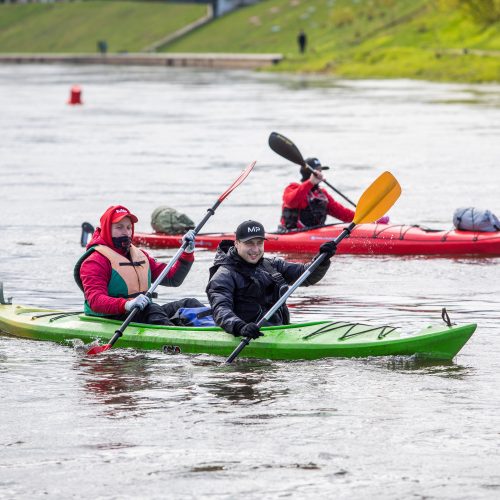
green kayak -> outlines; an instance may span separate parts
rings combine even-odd
[[[435,359],[451,359],[457,354],[472,335],[476,328],[475,323],[459,326],[442,324],[428,327],[412,335],[405,335],[392,326],[379,326],[328,320],[274,327],[266,327],[262,329],[264,336],[251,342],[242,353],[242,357],[282,360],[313,359],[332,357],[358,357],[404,355],[415,355],[419,357]],[[76,338],[86,343],[97,342],[107,343],[121,323],[113,320],[85,316],[81,314],[18,305],[2,304],[0,308],[0,330],[12,336],[70,344]],[[212,327],[197,328],[157,326],[131,323],[114,348],[131,348],[141,350],[158,350],[171,353],[204,353],[227,357],[241,341],[218,328]]]

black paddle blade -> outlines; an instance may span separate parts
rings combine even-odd
[[[95,229],[94,228],[90,223],[86,222],[82,223],[81,244],[82,247],[86,247],[86,246],[90,240],[93,234]]]
[[[269,137],[268,142],[271,149],[278,154],[284,158],[292,162],[305,167],[305,162],[303,157],[296,145],[289,139],[282,135],[276,132],[272,132]]]

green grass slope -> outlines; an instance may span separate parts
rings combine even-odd
[[[356,78],[373,77],[401,77],[448,81],[486,82],[500,81],[500,23],[481,25],[475,22],[452,0],[263,0],[257,4],[239,9],[212,22],[163,47],[164,52],[195,52],[284,53],[285,61],[272,68],[278,71],[315,71]],[[50,4],[0,5],[0,52],[25,52],[74,53],[95,52],[97,40],[106,40],[110,52],[139,51],[203,16],[207,7],[203,5],[148,2],[88,1]],[[308,46],[305,54],[298,54],[296,38],[301,28],[308,34]]]
[[[297,53],[296,36],[300,29],[304,29],[309,37],[313,54],[355,42],[361,37],[395,20],[421,8],[426,4],[427,0],[264,0],[256,4],[235,11],[169,45],[165,50],[180,52],[281,52],[290,56]],[[373,5],[368,10],[367,5]]]
[[[427,0],[265,0],[257,4],[234,12],[164,47],[165,52],[282,52],[286,60],[274,69],[279,70],[327,72],[349,77],[403,77],[450,81],[500,81],[500,23],[486,27],[475,23],[458,7],[441,6],[440,2]],[[296,39],[299,29],[304,29],[308,37],[308,49],[305,55],[298,54]]]
[[[0,52],[21,53],[95,53],[97,40],[106,40],[109,52],[138,51],[203,16],[207,10],[205,5],[132,2],[87,1],[81,2],[46,4],[0,4]]]

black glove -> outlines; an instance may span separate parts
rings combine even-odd
[[[260,332],[259,327],[257,324],[253,323],[248,323],[243,326],[240,331],[241,335],[250,339],[256,339],[264,335]]]
[[[330,241],[322,244],[319,249],[320,254],[326,254],[326,257],[329,259],[335,255],[337,249],[337,245],[334,241]]]

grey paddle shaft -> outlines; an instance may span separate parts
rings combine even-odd
[[[164,269],[145,294],[147,296],[151,299],[152,295],[154,291],[163,280],[168,273],[172,268],[179,258],[184,251],[188,243],[184,242],[182,246],[178,250],[169,263]],[[132,310],[119,329],[115,331],[115,333],[111,339],[109,343],[111,346],[115,343],[118,338],[122,336],[125,329],[132,321],[135,316],[140,309],[136,306]]]
[[[287,291],[262,318],[261,318],[257,324],[260,327],[275,314],[291,295],[312,273],[326,258],[326,254],[320,254],[306,270],[294,283]]]
[[[184,242],[174,255],[168,265],[163,269],[161,273],[150,287],[146,293],[147,296],[151,298],[154,291],[161,283],[166,276],[170,271],[185,250],[189,242]]]
[[[326,254],[322,253],[317,255],[310,265],[288,290],[261,319],[257,324],[259,327],[263,326],[264,322],[270,319],[276,312],[286,301],[290,296],[314,271],[326,258]],[[247,337],[243,338],[238,346],[227,359],[225,363],[230,364],[236,358],[246,345],[248,345],[251,339]],[[344,229],[340,235],[334,240],[333,240],[337,246],[344,238],[348,237],[355,226],[355,223],[351,223],[348,227]]]
[[[151,298],[153,293],[170,271],[185,250],[189,243],[185,241],[174,255],[167,266],[162,271],[158,277],[150,287],[145,295]],[[115,333],[108,344],[112,346],[115,343],[117,339],[123,335],[123,332],[133,319],[137,313],[139,307],[134,307],[119,329],[115,331]],[[216,209],[220,204],[222,200],[218,200],[212,207],[207,210],[207,213],[194,230],[196,236],[211,216],[214,215]]]
[[[356,207],[356,204],[346,196],[337,189],[325,179],[322,180],[323,184],[324,183],[343,198],[348,202],[354,207]],[[303,164],[308,168],[309,172],[310,171],[315,175],[316,170],[306,163]]]
[[[168,273],[169,272],[185,250],[189,243],[185,240],[181,246],[174,255],[169,263],[164,269],[146,293],[150,298],[152,294],[157,287],[163,280]],[[211,216],[214,215],[216,208],[222,203],[218,200],[213,206],[214,207],[208,209],[207,213],[200,223],[193,229],[196,236]]]
[[[157,287],[163,280],[168,273],[169,272],[185,250],[189,243],[185,240],[181,246],[174,255],[169,263],[150,287],[146,294],[151,298],[152,294]],[[207,213],[200,223],[193,229],[196,236],[211,216],[214,215],[216,208],[220,205],[221,201],[218,200],[213,206],[207,210]]]
[[[272,132],[269,137],[268,142],[271,149],[281,156],[297,164],[315,174],[315,170],[308,164],[307,164],[298,148],[291,140],[276,132]],[[328,182],[323,180],[324,183],[341,196],[353,206],[357,206],[348,198]]]
[[[325,258],[325,254],[320,254],[317,258],[301,276],[296,281],[287,291],[262,318],[258,321],[257,325],[260,327],[275,314],[276,311],[285,303],[288,298],[311,274],[323,261]],[[243,349],[251,340],[249,337],[244,337],[238,346],[226,360],[226,364],[230,364],[239,354]]]

